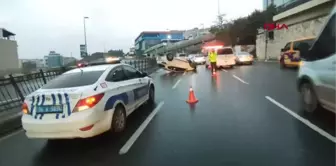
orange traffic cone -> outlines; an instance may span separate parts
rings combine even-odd
[[[193,104],[198,102],[198,99],[196,99],[194,92],[191,86],[189,92],[189,97],[187,101],[186,102],[190,104]]]

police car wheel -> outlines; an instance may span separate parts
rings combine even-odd
[[[121,106],[117,106],[115,109],[112,120],[112,131],[118,133],[118,132],[122,132],[125,129],[126,125],[126,116],[124,108]]]
[[[320,108],[318,100],[316,95],[311,84],[309,82],[305,82],[300,85],[301,103],[301,109],[306,112],[308,113],[312,113],[317,111]]]
[[[149,98],[147,103],[150,104],[150,105],[155,103],[155,91],[153,86],[151,86],[149,92]]]

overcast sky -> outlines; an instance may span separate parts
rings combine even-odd
[[[126,53],[134,43],[134,39],[143,31],[180,30],[190,29],[196,27],[201,27],[201,23],[207,27],[213,24],[216,18],[217,12],[217,0],[110,0],[0,0],[0,27],[4,28],[16,34],[16,38],[18,45],[19,58],[41,58],[51,50],[58,52],[65,56],[70,56],[71,52],[74,57],[80,58],[79,45],[84,43],[83,20],[83,16],[87,16],[90,18],[86,21],[87,29],[88,52],[90,53],[112,49],[123,49]],[[228,19],[231,19],[247,15],[255,10],[262,8],[262,0],[220,0],[220,12],[226,14]]]

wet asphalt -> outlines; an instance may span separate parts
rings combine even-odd
[[[156,83],[156,103],[165,102],[159,111],[126,154],[120,155],[119,151],[136,130],[145,120],[155,107],[143,106],[129,116],[126,132],[118,134],[106,133],[100,136],[88,139],[65,140],[54,142],[49,142],[45,140],[28,140],[22,131],[0,142],[0,166],[129,166],[283,166],[335,166],[335,143],[310,128],[276,105],[267,100],[265,96],[270,97],[331,135],[335,137],[335,114],[322,110],[314,115],[302,113],[299,107],[299,95],[296,89],[296,81],[297,71],[292,69],[281,70],[277,63],[256,63],[251,66],[240,66],[230,69],[219,71],[216,77],[212,77],[209,71],[202,66],[198,67],[197,73],[170,73],[160,70],[152,75]],[[199,102],[193,106],[186,104],[190,87],[191,85]]]

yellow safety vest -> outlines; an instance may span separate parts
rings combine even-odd
[[[209,61],[212,62],[216,62],[217,60],[217,54],[213,52],[214,53],[209,53]]]

